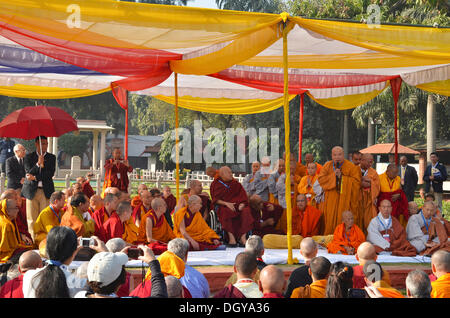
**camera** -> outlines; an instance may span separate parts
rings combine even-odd
[[[138,259],[139,256],[143,256],[143,251],[141,249],[137,248],[130,248],[128,251],[128,257],[132,259]]]
[[[91,246],[96,246],[96,241],[94,239],[90,238],[81,238],[80,241],[80,245],[83,247],[87,247],[89,248]]]
[[[348,298],[370,298],[365,290],[366,289],[349,288],[348,291]]]

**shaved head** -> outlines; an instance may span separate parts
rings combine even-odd
[[[219,175],[223,181],[231,181],[233,178],[232,170],[227,166],[224,166],[219,169]]]
[[[449,273],[450,271],[450,253],[446,251],[441,249],[433,253],[431,260],[432,264],[435,267],[436,271],[444,273]]]
[[[360,167],[364,169],[369,169],[367,168],[371,167],[373,160],[373,156],[370,154],[364,153],[366,154],[362,154],[360,162]]]
[[[285,279],[283,271],[279,268],[274,265],[267,265],[261,270],[260,274],[259,283],[261,288],[264,293],[277,293],[282,294],[285,286]]]
[[[32,250],[30,250],[25,252],[20,256],[19,261],[19,267],[21,272],[23,273],[29,270],[35,269],[37,268],[41,268],[43,264],[41,256],[36,252]]]
[[[317,255],[318,249],[318,244],[310,237],[306,237],[301,241],[300,246],[300,252],[303,257],[308,260],[312,259],[313,258]]]
[[[332,155],[332,160],[335,162],[341,163],[343,162],[345,158],[344,157],[344,150],[343,148],[339,146],[336,146],[332,148],[331,157]]]
[[[360,244],[357,250],[357,255],[360,263],[364,263],[365,261],[372,260],[376,260],[377,257],[376,252],[374,245],[369,242],[362,242],[364,243]]]

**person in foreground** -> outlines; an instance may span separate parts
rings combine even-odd
[[[330,261],[324,257],[319,256],[312,259],[308,270],[312,278],[312,283],[303,287],[299,287],[293,290],[291,298],[325,298],[326,287],[331,265]]]
[[[128,256],[126,253],[130,247],[126,247],[122,252],[113,253],[109,252],[101,252],[96,254],[89,262],[87,271],[89,288],[90,287],[93,293],[87,293],[85,290],[80,292],[74,297],[79,298],[117,298],[117,292],[121,286],[125,281],[126,276],[125,265],[128,261]],[[152,271],[152,283],[151,298],[168,298],[166,285],[164,280],[164,276],[161,272],[160,266],[158,261],[154,255],[151,249],[146,246],[141,245],[137,246],[143,251],[143,256],[139,256],[138,259],[148,264]]]
[[[348,289],[352,288],[353,282],[353,270],[350,264],[339,261],[332,264],[331,267],[330,272],[327,283],[325,294],[325,298],[348,298]]]
[[[382,276],[383,270],[380,264],[372,260],[368,260],[364,265],[363,270],[365,276],[365,280],[368,287],[364,287],[369,294],[370,286],[375,287],[382,296],[388,298],[404,298],[401,292],[392,287],[384,281],[382,280]]]
[[[450,253],[444,250],[439,250],[432,255],[431,261],[432,271],[434,275],[438,278],[431,283],[432,287],[431,298],[450,298]]]
[[[260,291],[263,293],[263,298],[284,298],[283,293],[286,286],[286,282],[283,271],[279,268],[274,265],[268,265],[261,270],[259,282],[258,283]]]

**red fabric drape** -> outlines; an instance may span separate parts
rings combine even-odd
[[[113,95],[120,106],[122,108],[125,110],[125,137],[124,152],[124,156],[127,161],[128,157],[128,105],[128,91],[124,88],[114,83],[111,83],[111,90],[113,94]]]
[[[391,80],[390,79],[390,83],[394,101],[394,126],[395,154],[395,162],[398,166],[399,161],[398,160],[398,100],[402,82],[402,79],[399,77],[397,77]]]

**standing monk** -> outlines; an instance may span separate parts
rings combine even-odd
[[[309,153],[308,153],[306,154],[305,155],[305,163],[306,167],[307,167],[309,163],[315,163],[317,168],[316,171],[317,169],[316,173],[319,174],[322,167],[322,165],[317,162],[314,161],[314,157],[313,154]]]
[[[333,233],[337,225],[341,223],[342,212],[346,210],[356,211],[361,177],[354,165],[349,161],[344,158],[344,151],[342,147],[337,146],[332,149],[332,160],[327,162],[322,168],[318,178],[319,183],[324,192],[324,198],[323,209],[325,225],[324,234],[328,235]]]
[[[248,195],[249,196],[255,194],[255,176],[256,172],[260,169],[260,164],[258,161],[254,161],[251,166],[252,172],[251,174],[247,174],[242,183],[243,186]]]
[[[276,186],[278,179],[285,171],[285,164],[284,160],[280,159],[275,163],[274,171],[275,170],[269,177],[267,182],[269,193],[269,202],[275,204],[279,204],[278,198],[278,194]]]
[[[251,230],[253,225],[253,219],[248,202],[247,194],[241,184],[233,178],[232,172],[230,168],[226,166],[219,169],[219,178],[215,179],[211,184],[210,191],[212,198],[212,203],[217,210],[217,214],[222,227],[228,235],[228,244],[235,247],[238,239],[242,245],[245,245],[247,232]]]
[[[378,198],[378,203],[385,199],[389,200],[392,205],[392,215],[397,218],[402,226],[405,227],[407,223],[409,217],[408,206],[408,202],[405,194],[401,186],[401,179],[398,175],[398,167],[392,163],[387,166],[386,172],[380,175],[380,194]]]
[[[106,189],[108,187],[117,187],[121,191],[128,192],[129,179],[128,178],[128,172],[132,172],[133,168],[129,165],[128,160],[122,160],[122,154],[120,148],[115,148],[112,153],[113,157],[107,160],[104,166],[105,170],[105,180],[103,185],[103,189]]]
[[[371,163],[374,157],[370,154],[363,154],[360,161],[361,183],[359,194],[359,204],[355,214],[355,224],[367,234],[367,228],[372,218],[374,218],[377,214],[377,200],[380,190],[380,181],[376,170],[371,167]]]
[[[311,206],[315,206],[317,209],[318,207],[315,201],[315,197],[316,195],[313,189],[313,186],[315,182],[316,182],[318,178],[317,167],[316,163],[312,162],[307,164],[307,175],[302,178],[298,186],[298,193],[304,194],[306,197],[308,201],[308,205]]]

